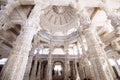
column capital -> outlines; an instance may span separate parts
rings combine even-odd
[[[103,10],[104,10],[108,17],[109,20],[110,18],[112,26],[115,28],[116,35],[119,36],[120,36],[120,18],[119,13],[118,13],[113,9],[108,7],[105,3],[101,2],[99,5],[99,7]]]

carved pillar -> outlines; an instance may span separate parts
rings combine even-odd
[[[48,65],[47,63],[45,67],[43,67],[43,72],[44,70],[43,74],[44,73],[43,77],[44,75],[43,80],[45,79],[46,80],[48,80],[48,74],[49,76],[48,71]]]
[[[83,64],[80,53],[79,48],[78,44],[79,46],[79,38],[77,44],[78,56],[78,62],[79,64],[78,71],[80,79],[83,80],[84,78],[84,77]]]
[[[14,42],[14,47],[11,52],[9,58],[8,56],[8,60],[5,66],[5,70],[1,73],[1,80],[22,80],[22,78],[24,75],[25,70],[28,58],[29,52],[31,48],[31,43],[34,33],[30,33],[31,30],[32,32],[31,28],[27,28],[22,32],[23,33],[19,35],[15,43]]]
[[[82,42],[86,39],[85,38],[83,35],[82,31],[79,32],[80,37],[78,39],[81,45],[82,51],[82,55],[81,56],[83,57],[81,57],[83,61],[84,69],[85,72],[84,73],[86,78],[93,79],[93,73],[91,69],[91,67],[89,63],[88,56],[89,56],[86,51],[85,48],[85,42]]]
[[[30,76],[30,72],[32,64],[33,56],[34,56],[34,52],[36,47],[34,45],[31,50],[29,55],[28,60],[26,67],[26,70],[24,75],[24,79],[22,80],[29,80]]]
[[[39,4],[35,6],[32,12],[32,13],[26,21],[24,25],[23,27],[22,25],[22,29],[20,34],[17,38],[15,43],[14,44],[13,48],[10,53],[10,57],[9,55],[8,60],[6,64],[5,65],[5,70],[1,72],[1,80],[23,80],[23,78],[25,71],[28,59],[29,52],[31,48],[32,45],[31,44],[33,37],[38,31],[39,29],[37,28],[40,20],[39,18],[41,14],[41,11],[40,4]]]
[[[36,80],[42,80],[40,79],[41,77],[41,62],[39,60],[39,65],[38,69],[37,78]]]
[[[48,68],[47,72],[48,70],[47,75],[47,80],[52,80],[52,55],[53,49],[51,45],[50,44],[50,48],[48,56],[48,66],[47,70]]]
[[[71,75],[73,80],[76,80],[76,72],[75,65],[75,61],[73,61],[72,68],[71,72],[72,70],[72,75]]]
[[[84,10],[79,10],[80,14],[79,13],[80,17],[82,26],[83,24],[84,31],[84,35],[87,43],[89,55],[90,55],[89,57],[90,63],[91,61],[91,66],[94,71],[94,80],[113,80],[113,78],[109,68],[106,60],[104,56],[102,55],[105,54],[106,54],[104,50],[100,45],[100,41],[99,43],[98,37],[99,37],[95,31],[95,27],[94,29],[95,26],[92,25],[90,18],[87,11],[85,10],[87,9],[82,9]]]
[[[41,61],[41,71],[40,75],[41,73],[41,78],[39,79],[43,80],[44,76],[43,78],[44,66],[43,61]]]
[[[84,60],[84,64],[86,77],[88,79],[94,80],[93,79],[94,75],[93,77],[94,74],[91,68],[91,64],[90,66],[88,58],[86,55],[83,60]]]
[[[70,74],[69,70],[70,72],[70,61],[69,60],[70,56],[68,52],[68,48],[66,46],[68,45],[65,45],[64,49],[65,47],[64,52],[65,50],[65,71],[64,76],[64,80],[67,80],[69,78]]]
[[[84,80],[85,76],[84,69],[83,61],[82,61],[81,57],[77,60],[79,60],[79,75],[81,80]]]
[[[0,30],[3,29],[7,30],[6,29],[6,27],[4,27],[5,22],[9,19],[9,15],[13,12],[14,8],[15,8],[20,5],[20,2],[19,1],[15,1],[11,0],[12,1],[8,1],[8,3],[5,8],[5,10],[3,10],[1,15],[0,18]]]
[[[39,59],[39,51],[34,57],[34,64],[33,64],[31,73],[30,80],[36,80],[37,76],[36,74],[37,72],[37,67]]]
[[[102,52],[104,52],[104,50],[100,45],[97,39],[96,38],[96,34],[93,30],[93,28],[88,28],[87,30],[86,28],[84,32],[88,46],[88,50],[90,55],[89,58],[89,59],[91,63],[91,65],[94,71],[94,80],[113,80],[113,78],[109,70],[109,68],[105,59],[103,55],[104,54],[106,54]]]
[[[76,75],[76,79],[74,80],[80,80],[79,73],[78,72],[77,61],[75,59],[75,67]]]

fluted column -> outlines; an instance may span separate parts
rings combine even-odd
[[[15,8],[20,5],[20,2],[17,0],[18,1],[8,0],[8,4],[5,6],[5,10],[3,10],[1,15],[0,16],[0,31],[2,29],[6,29],[8,28],[4,27],[5,22],[9,19],[10,14],[13,12],[14,8]]]
[[[24,75],[24,79],[22,80],[29,80],[30,76],[30,71],[32,66],[32,62],[34,54],[35,48],[37,47],[33,46],[31,50],[29,55],[28,60],[26,67],[26,70]]]
[[[70,74],[69,70],[70,72],[70,60],[69,62],[70,55],[69,55],[67,47],[66,46],[64,50],[65,52],[65,71],[64,76],[64,80],[67,80],[70,75],[68,74]]]
[[[30,50],[32,45],[31,44],[32,40],[34,35],[38,32],[39,28],[37,28],[40,20],[40,18],[39,18],[41,14],[41,7],[40,9],[41,5],[40,4],[36,4],[36,5],[33,10],[29,17],[23,25],[22,28],[20,35],[17,37],[16,41],[13,46],[13,48],[10,53],[10,57],[9,55],[8,60],[6,64],[5,65],[5,70],[1,72],[1,77],[0,75],[1,80],[23,80],[23,78],[25,71],[28,59],[29,53]]]

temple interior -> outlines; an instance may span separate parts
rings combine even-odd
[[[120,0],[0,0],[0,80],[120,80]]]

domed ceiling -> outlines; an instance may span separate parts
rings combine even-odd
[[[71,29],[72,29],[72,28],[77,26],[78,24],[78,18],[76,14],[76,10],[70,6],[49,6],[49,8],[48,6],[46,10],[45,8],[45,12],[44,15],[41,16],[41,23],[40,23],[42,28],[48,32],[54,34],[56,32],[68,33],[66,32]]]

